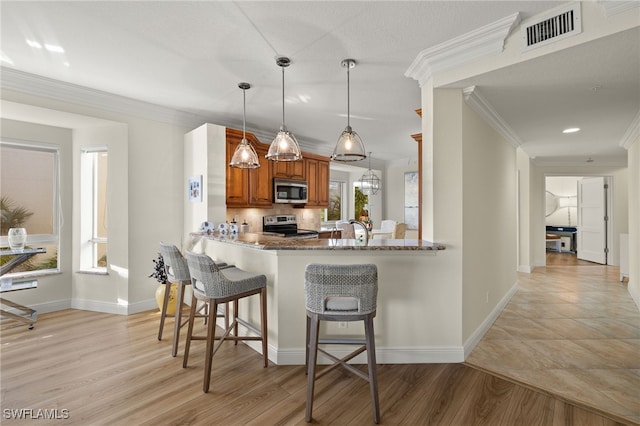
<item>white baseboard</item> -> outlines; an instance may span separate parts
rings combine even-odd
[[[110,302],[92,300],[82,299],[72,299],[70,308],[122,315],[128,315],[154,309],[157,309],[157,303],[154,298],[130,304],[121,304]]]
[[[38,314],[45,313],[60,311],[66,309],[70,309],[72,304],[70,298],[61,300],[46,302],[33,305],[30,305],[31,308],[37,311]]]
[[[471,352],[480,341],[484,334],[488,331],[509,301],[517,291],[518,287],[517,281],[509,290],[482,323],[467,340],[464,345],[464,355],[463,359],[466,359]]]
[[[533,268],[529,265],[519,265],[518,270],[518,272],[530,274],[533,270]]]
[[[376,364],[412,364],[435,363],[459,363],[464,361],[464,351],[462,347],[406,348],[395,348],[391,349],[378,347],[376,350]],[[277,365],[305,365],[305,348],[277,350],[269,345],[268,352],[268,357],[270,361]],[[330,352],[340,359],[352,352],[347,349],[337,349]],[[350,363],[359,364],[367,364],[366,352],[354,358]],[[247,341],[245,343],[257,352],[261,353],[261,343],[258,341]],[[318,364],[331,364],[332,362],[325,358],[319,356]]]

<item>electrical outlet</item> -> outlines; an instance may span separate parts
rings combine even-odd
[[[348,323],[346,322],[339,322],[338,324],[338,328],[346,328],[348,327]]]

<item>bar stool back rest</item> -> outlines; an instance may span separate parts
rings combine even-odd
[[[308,264],[305,271],[305,299],[307,315],[306,349],[307,381],[307,398],[305,420],[311,423],[315,381],[325,374],[340,366],[369,382],[373,419],[376,424],[380,421],[373,320],[376,314],[378,285],[377,266],[372,264],[337,265],[327,264]],[[360,321],[364,321],[365,339],[319,338],[320,321]],[[338,358],[319,346],[319,344],[358,345],[359,347],[346,356]],[[350,360],[366,350],[367,355],[368,375],[347,363]],[[326,367],[316,374],[317,357],[319,352],[334,362],[331,366]]]

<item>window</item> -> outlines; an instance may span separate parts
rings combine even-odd
[[[345,211],[344,194],[346,185],[345,182],[339,181],[329,181],[329,207],[321,211],[321,221],[324,223],[329,222],[333,222],[341,220],[345,220],[346,215]]]
[[[0,209],[1,213],[0,230],[0,245],[5,249],[9,247],[7,235],[10,228],[25,228],[27,232],[26,248],[43,248],[45,252],[37,254],[25,261],[2,270],[10,276],[27,276],[55,272],[59,272],[59,158],[59,150],[57,146],[27,141],[15,141],[4,139],[0,142]],[[0,261],[3,265],[16,260],[16,256],[2,256]]]
[[[108,154],[106,148],[93,148],[91,149],[83,149],[81,155],[81,231],[80,254],[80,270],[85,271],[106,273],[107,261],[107,206],[106,199]]]

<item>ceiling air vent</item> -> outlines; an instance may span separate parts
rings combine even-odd
[[[552,43],[567,37],[581,33],[581,26],[580,3],[577,2],[568,6],[564,6],[560,9],[555,9],[550,14],[546,14],[531,23],[524,23],[522,28],[523,50],[528,50]]]

